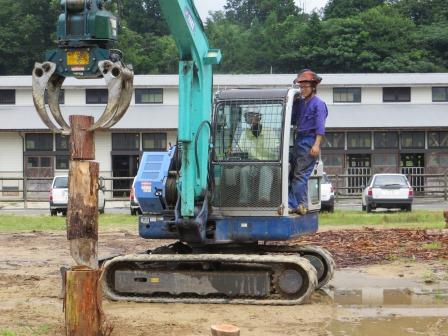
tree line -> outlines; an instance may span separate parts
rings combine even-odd
[[[221,48],[223,56],[222,63],[214,69],[218,73],[293,73],[303,68],[312,68],[319,72],[331,73],[420,72],[446,72],[448,68],[448,7],[445,0],[330,0],[322,11],[308,14],[296,6],[294,0],[228,0],[223,10],[211,13],[204,24],[211,48]],[[29,75],[35,61],[41,60],[44,51],[55,47],[55,32],[60,0],[0,0],[0,75]],[[119,17],[120,26],[117,47],[123,51],[126,63],[132,63],[137,74],[178,73],[178,51],[160,12],[158,0],[114,0],[109,8]]]

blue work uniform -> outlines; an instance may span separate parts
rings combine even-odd
[[[288,199],[289,207],[294,210],[302,203],[307,209],[307,188],[308,180],[314,167],[317,159],[311,155],[310,151],[315,142],[317,135],[325,136],[325,122],[328,115],[328,110],[325,102],[315,95],[308,101],[302,99],[294,103],[292,113],[292,118],[291,123],[297,126],[294,143],[294,168],[292,181]]]

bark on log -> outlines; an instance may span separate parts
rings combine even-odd
[[[67,237],[70,242],[70,247],[71,255],[78,265],[84,265],[94,269],[98,268],[97,254],[98,234],[98,185],[99,165],[97,162],[85,161],[70,161],[69,184],[69,195],[67,217]]]
[[[94,131],[87,131],[94,123],[94,118],[90,116],[75,115],[71,115],[69,118],[71,126],[70,145],[70,156],[71,160],[95,160],[95,154]]]
[[[66,336],[100,336],[103,334],[101,329],[103,318],[101,290],[100,277],[100,271],[80,267],[76,267],[66,272],[65,316],[66,326]]]
[[[228,324],[223,324],[221,325],[212,325],[211,328],[211,335],[214,336],[240,336],[240,331],[238,327]]]

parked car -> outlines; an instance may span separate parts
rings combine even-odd
[[[131,215],[133,215],[142,214],[141,209],[137,199],[135,195],[135,190],[134,186],[135,182],[135,178],[134,178],[131,189],[130,194],[130,211]]]
[[[52,182],[50,193],[49,195],[50,211],[51,216],[55,216],[60,213],[65,216],[67,214],[68,196],[68,175],[62,176],[55,176]],[[105,200],[104,189],[101,185],[98,191],[98,205],[99,213],[103,214],[105,210]]]
[[[324,173],[322,178],[321,181],[321,210],[325,210],[330,212],[334,212],[334,204],[335,200],[334,193],[334,188],[330,180],[326,174]]]
[[[386,208],[388,209],[397,208],[408,211],[412,210],[413,195],[414,193],[412,188],[406,176],[402,174],[375,174],[370,179],[362,194],[362,209],[365,211],[370,212],[375,209],[380,208]]]

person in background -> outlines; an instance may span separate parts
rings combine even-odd
[[[279,137],[274,131],[268,127],[262,125],[262,115],[257,109],[252,109],[243,115],[248,127],[243,130],[237,145],[237,151],[247,154],[247,159],[254,161],[273,161],[278,160],[280,145]],[[271,197],[271,192],[273,180],[273,170],[271,166],[262,166],[248,165],[242,167],[240,171],[240,193],[239,204],[246,205],[252,202],[251,197],[252,192],[251,181],[257,176],[259,177],[258,181],[258,202],[265,204],[269,204]]]
[[[319,157],[321,141],[325,133],[325,124],[328,114],[328,110],[325,102],[316,95],[317,85],[323,80],[316,73],[306,68],[300,72],[294,82],[301,89],[301,98],[293,104],[292,118],[291,123],[296,126],[296,131],[294,143],[294,167],[292,181],[288,199],[289,213],[296,213],[300,215],[306,214],[308,201],[307,196],[307,192],[308,180],[315,165]]]

